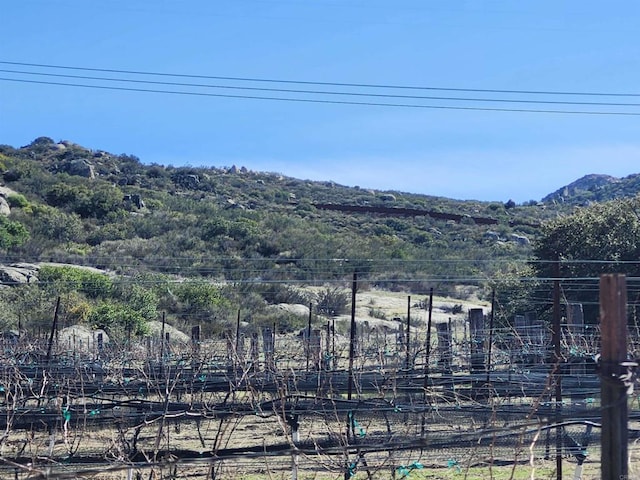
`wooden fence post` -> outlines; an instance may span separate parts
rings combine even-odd
[[[560,310],[560,264],[557,260],[554,264],[553,299],[553,331],[554,361],[556,366],[554,378],[555,382],[555,419],[556,423],[560,423],[562,418],[562,385],[561,364],[562,360],[561,349],[561,342],[562,330]],[[562,427],[555,428],[556,434],[556,476],[557,480],[561,480],[563,467],[562,460],[563,439],[562,432]]]
[[[299,459],[299,455],[297,451],[300,436],[299,433],[299,425],[298,415],[287,416],[286,420],[291,429],[291,436],[293,447],[294,452],[292,456],[292,480],[298,480]]]
[[[411,326],[411,296],[407,296],[407,314],[406,337],[406,355],[405,368],[407,372],[412,368],[411,361],[411,334],[410,330]]]
[[[356,351],[356,321],[355,319],[356,313],[357,275],[354,271],[353,276],[351,294],[351,311],[350,330],[349,353],[348,369],[347,390],[347,400],[351,402],[354,383],[353,373],[354,359]],[[347,415],[346,438],[347,444],[351,443],[353,426],[351,410]],[[348,457],[344,476],[345,480],[349,480],[352,476],[350,471]]]
[[[628,425],[627,387],[619,376],[627,372],[622,364],[627,360],[627,329],[626,310],[627,304],[626,277],[621,274],[603,274],[600,278],[601,368],[601,401],[602,421],[601,454],[601,479],[628,479]]]
[[[48,365],[51,359],[53,342],[56,334],[57,329],[58,317],[59,308],[60,308],[61,297],[58,297],[57,299],[51,331],[48,343],[46,360]]]
[[[306,355],[306,370],[308,373],[309,368],[311,349],[311,344],[312,322],[312,305],[310,302],[309,307],[308,324],[306,334],[306,336],[302,335],[304,339],[306,337],[304,344]]]
[[[327,321],[326,332],[326,345],[325,356],[324,369],[327,371],[331,370],[331,325],[330,321]]]
[[[101,358],[104,348],[104,338],[102,333],[98,333],[97,336],[97,358]]]
[[[437,352],[438,350],[438,363],[442,372],[442,374],[448,376],[452,374],[452,365],[451,361],[453,357],[452,349],[451,326],[450,322],[441,322],[436,324],[436,328],[438,343]]]
[[[252,332],[250,339],[250,354],[251,368],[255,371],[260,371],[259,362],[259,336],[257,332]]]
[[[196,325],[192,326],[191,333],[192,357],[192,369],[196,369],[199,365],[200,351],[200,347],[201,325]]]
[[[490,389],[490,374],[492,366],[492,352],[494,329],[494,323],[495,301],[495,297],[496,293],[494,288],[492,292],[491,309],[489,331],[488,351],[486,365],[486,378],[487,388]]]
[[[262,329],[263,347],[265,362],[265,370],[271,372],[275,371],[275,341],[274,334],[275,330],[270,327],[265,327]]]
[[[485,371],[484,337],[485,333],[484,324],[484,314],[482,308],[473,308],[469,310],[470,349],[470,369],[472,381],[472,396],[476,397],[480,392],[478,391],[482,382],[479,378],[479,374]]]
[[[433,303],[433,288],[430,288],[430,291],[428,303],[428,317],[426,330],[425,347],[425,359],[424,376],[425,374],[424,383],[425,392],[428,386],[429,365],[431,350],[431,333],[432,325]]]
[[[353,277],[351,295],[351,313],[350,330],[349,353],[348,373],[347,394],[347,400],[351,400],[354,383],[353,374],[353,369],[356,346],[356,323],[355,319],[356,313],[356,303],[357,281],[357,273],[353,272]]]
[[[161,344],[160,357],[160,362],[164,364],[165,348],[165,324],[166,320],[165,316],[165,312],[163,312],[162,315],[162,322],[160,340]]]

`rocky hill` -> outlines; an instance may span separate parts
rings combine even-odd
[[[528,247],[513,240],[513,235],[535,237],[537,224],[554,213],[536,205],[463,201],[394,191],[378,191],[346,187],[330,182],[310,182],[273,173],[250,171],[242,167],[198,168],[142,164],[136,156],[91,150],[70,142],[57,142],[43,136],[23,147],[0,146],[0,169],[6,192],[3,198],[11,212],[5,219],[5,236],[0,235],[0,245],[11,260],[32,262],[47,261],[82,264],[118,271],[147,271],[229,277],[255,274],[237,266],[238,262],[260,264],[260,276],[285,275],[304,278],[310,274],[309,262],[336,258],[399,259],[406,261],[463,257],[467,255],[491,258],[528,254]],[[327,207],[332,205],[360,207],[362,211],[343,211]],[[333,261],[327,271],[345,270]]]
[[[117,336],[142,331],[164,311],[171,322],[188,328],[196,322],[205,325],[208,333],[218,332],[236,318],[239,307],[254,325],[273,325],[277,320],[279,328],[292,329],[308,321],[299,315],[275,313],[266,306],[282,304],[316,305],[317,314],[344,314],[352,274],[358,274],[360,288],[425,295],[432,287],[441,298],[460,298],[460,284],[471,287],[476,301],[486,300],[491,287],[486,280],[530,259],[543,221],[572,211],[575,204],[637,193],[637,175],[621,179],[590,175],[542,201],[529,203],[464,201],[405,192],[368,190],[325,182],[315,182],[233,166],[205,168],[146,165],[133,155],[92,150],[70,142],[56,142],[44,136],[23,147],[0,146],[0,265],[0,285],[21,285],[23,288],[0,288],[1,327],[18,328],[27,320],[36,331],[50,322],[56,299],[64,298],[61,313],[64,323],[92,324]],[[375,319],[393,318],[394,313],[385,314],[371,299],[365,309]],[[317,287],[312,296],[296,286]]]
[[[487,275],[493,269],[492,262],[529,257],[541,221],[571,211],[572,205],[635,194],[640,188],[637,175],[622,179],[601,175],[588,175],[544,198],[542,203],[530,202],[526,204],[466,201],[394,191],[379,191],[348,187],[329,182],[312,182],[268,172],[254,172],[240,166],[204,168],[145,165],[135,156],[88,149],[69,141],[57,142],[44,136],[23,147],[0,146],[0,168],[3,184],[0,194],[0,243],[6,262],[55,262],[85,265],[127,274],[143,272],[230,279],[303,280],[335,277],[357,269],[381,285],[412,277],[426,268],[430,276],[475,275],[480,264]]]
[[[618,198],[636,196],[640,191],[640,175],[636,174],[621,178],[600,174],[589,174],[559,189],[543,198],[541,202],[550,203],[562,203],[576,205],[583,205],[593,202],[601,202]]]

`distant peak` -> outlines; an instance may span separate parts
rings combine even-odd
[[[619,178],[604,174],[588,174],[548,195],[542,199],[543,202],[554,201],[563,201],[575,196],[582,192],[592,192],[617,182],[621,182]]]
[[[620,180],[619,178],[604,174],[588,174],[573,182],[566,187],[573,188],[571,187],[577,188],[582,185],[591,186],[595,185],[596,186],[606,185],[607,184],[616,182]]]

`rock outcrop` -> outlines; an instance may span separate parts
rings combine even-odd
[[[0,284],[5,285],[11,285],[29,283],[37,281],[37,273],[39,268],[36,264],[20,263],[16,263],[9,265],[0,265]]]
[[[65,164],[62,165],[62,170],[70,175],[79,176],[91,179],[94,179],[96,175],[95,172],[95,168],[92,163],[85,159],[74,159]]]

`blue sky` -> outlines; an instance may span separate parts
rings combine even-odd
[[[4,3],[0,63],[0,84],[0,143],[21,147],[39,136],[73,141],[89,148],[136,155],[145,163],[220,167],[233,165],[305,179],[330,180],[346,185],[465,199],[535,201],[584,175],[594,173],[622,176],[640,172],[640,115],[562,114],[449,109],[424,107],[455,107],[639,113],[640,96],[576,96],[568,93],[640,94],[640,44],[637,40],[640,11],[639,2],[452,0],[114,0],[98,2],[82,0],[23,0]],[[231,80],[139,75],[18,65],[14,63],[235,78]],[[413,105],[409,107],[304,102],[217,97],[213,94]],[[239,80],[247,78],[344,84],[429,87],[425,90],[352,87]],[[42,84],[34,81],[197,93],[206,95],[183,95]],[[348,96],[241,90],[236,87],[352,92],[361,96]],[[125,80],[213,84],[227,89],[121,82]],[[566,93],[550,95],[438,90],[433,88]],[[627,105],[590,105],[504,102],[516,99],[527,101],[623,103]],[[371,96],[364,94],[466,98],[462,101]],[[61,78],[53,75],[93,76],[121,81]]]

